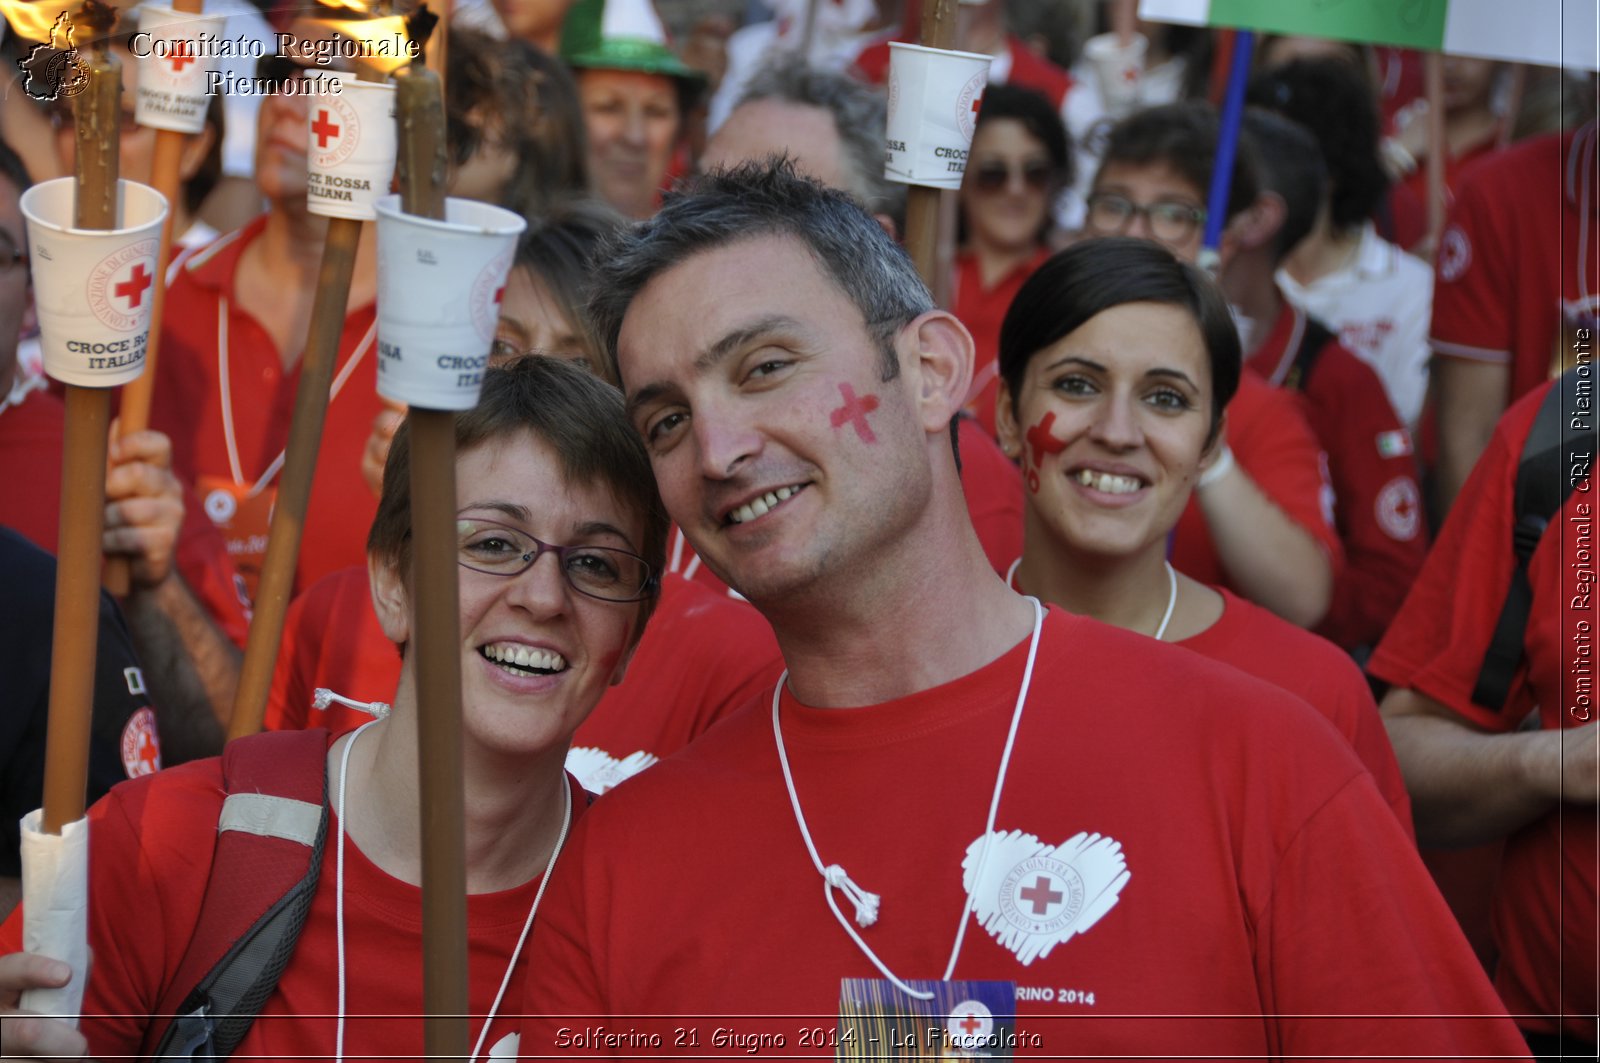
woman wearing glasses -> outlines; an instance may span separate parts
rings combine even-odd
[[[504,1018],[504,1000],[520,1001],[526,939],[545,878],[587,796],[562,768],[569,739],[608,687],[620,679],[654,604],[667,531],[642,443],[625,419],[620,394],[581,368],[554,359],[528,358],[486,374],[480,404],[456,418],[459,582],[470,1023],[474,1059],[516,1055],[515,1025]],[[391,714],[337,739],[308,742],[326,781],[329,808],[320,873],[299,942],[256,1019],[232,1052],[242,1058],[415,1058],[423,1046],[417,702],[410,610],[409,438],[404,427],[396,437],[369,541],[375,605],[403,663]],[[89,942],[94,955],[79,1028],[97,1058],[149,1053],[167,1025],[158,1015],[177,973],[211,869],[222,804],[219,760],[175,768],[118,788],[92,810]],[[30,1030],[7,1015],[8,1052],[83,1051],[69,1029],[41,1021]],[[21,984],[50,982],[48,964],[34,956],[0,957],[0,1012]],[[0,952],[18,948],[21,915],[0,930]],[[267,733],[234,744],[265,743],[286,737]]]
[[[976,347],[975,372],[966,407],[992,437],[995,431],[996,353],[1001,322],[1017,290],[1050,253],[1051,207],[1057,195],[1072,182],[1072,165],[1068,138],[1057,110],[1041,95],[1012,85],[994,85],[985,90],[959,198],[965,243],[956,256],[951,297],[953,311],[973,335]]]

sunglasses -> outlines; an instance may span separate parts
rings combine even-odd
[[[1013,174],[1019,174],[1021,180],[1030,191],[1041,192],[1048,190],[1053,177],[1052,169],[1048,163],[1040,161],[1024,163],[1019,171],[1007,164],[998,162],[985,162],[974,167],[971,172],[973,186],[976,190],[987,193],[999,192],[1007,186]]]

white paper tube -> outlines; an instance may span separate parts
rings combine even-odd
[[[41,832],[42,810],[34,810],[21,819],[21,853],[24,909],[23,950],[69,963],[73,975],[66,986],[53,989],[29,989],[21,995],[20,1006],[25,1010],[75,1021],[81,1009],[89,957],[87,938],[88,896],[88,819],[80,819],[65,826],[60,836]]]
[[[384,398],[429,409],[464,410],[475,406],[497,326],[501,299],[519,234],[527,227],[524,219],[513,212],[476,201],[447,198],[445,222],[403,213],[397,194],[378,200],[378,391]]]
[[[52,378],[69,384],[92,387],[121,386],[142,373],[151,319],[160,228],[168,208],[164,197],[146,185],[119,180],[120,209],[117,229],[89,230],[73,228],[76,179],[67,176],[33,186],[21,197],[21,209],[27,221],[30,260],[45,369]]]
[[[885,177],[898,182],[947,189],[960,187],[991,60],[987,55],[929,48],[918,45],[891,42]]]

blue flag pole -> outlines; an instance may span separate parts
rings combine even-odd
[[[1223,106],[1219,136],[1209,192],[1203,244],[1198,263],[1202,268],[1214,273],[1220,264],[1218,251],[1226,216],[1230,189],[1242,119],[1245,91],[1250,72],[1254,38],[1253,31],[1241,30],[1236,33],[1229,79]]]

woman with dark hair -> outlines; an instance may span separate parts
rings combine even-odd
[[[600,201],[585,198],[564,202],[533,223],[520,240],[507,285],[491,359],[495,363],[532,351],[580,362],[597,375],[615,384],[610,369],[588,325],[584,308],[589,298],[593,259],[602,244],[626,225],[626,218]]]
[[[972,333],[976,346],[975,375],[966,406],[992,437],[994,433],[995,358],[1001,321],[1014,295],[1031,273],[1048,257],[1052,206],[1058,194],[1072,183],[1072,161],[1068,137],[1058,112],[1045,97],[1030,90],[1009,85],[993,85],[986,90],[977,122],[960,197],[965,242],[955,259],[951,299],[954,313]]]
[[[1223,294],[1205,274],[1150,241],[1111,237],[1082,242],[1047,261],[1022,288],[1005,319],[1000,338],[1000,398],[996,415],[1002,447],[1024,465],[1024,550],[1006,575],[1013,588],[1068,610],[1215,658],[1300,696],[1333,721],[1375,777],[1398,818],[1410,829],[1407,796],[1369,689],[1355,664],[1338,648],[1249,602],[1177,572],[1167,559],[1169,538],[1196,485],[1222,458],[1226,407],[1240,383],[1241,359],[1239,337]]]
[[[517,38],[501,42],[470,28],[452,29],[448,60],[447,138],[451,169],[449,194],[500,205],[531,219],[545,213],[555,202],[586,193],[588,181],[584,121],[574,80],[563,62]]]
[[[1328,199],[1314,229],[1289,254],[1277,276],[1289,300],[1338,331],[1341,342],[1377,370],[1393,405],[1408,428],[1417,426],[1427,389],[1432,282],[1432,269],[1379,236],[1372,219],[1389,189],[1390,179],[1380,156],[1380,127],[1376,95],[1365,73],[1342,59],[1297,60],[1258,75],[1250,84],[1248,101],[1304,125],[1317,138],[1329,171]]]

